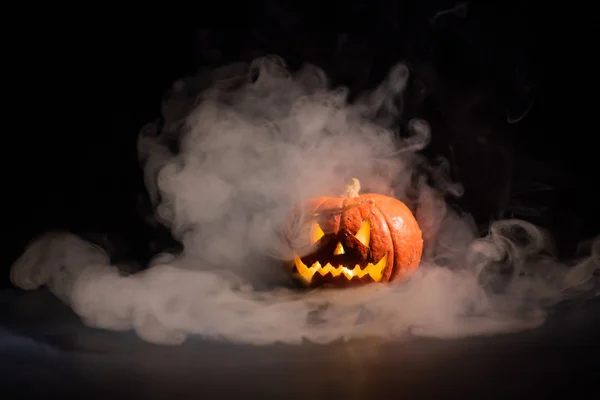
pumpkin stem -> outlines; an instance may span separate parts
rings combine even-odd
[[[359,197],[359,194],[361,187],[360,183],[358,179],[354,177],[352,177],[350,181],[346,186],[346,190],[344,194],[342,194],[342,197],[352,198]]]

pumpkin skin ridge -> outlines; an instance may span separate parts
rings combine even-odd
[[[394,251],[393,250],[392,268],[387,280],[389,282],[394,280],[397,276],[400,268],[396,266],[396,262],[398,258],[398,254],[396,254],[398,244],[394,235],[389,221],[385,214],[382,212],[378,204],[374,202],[374,205],[381,214],[382,218],[386,225],[389,232],[390,237]]]
[[[389,281],[394,281],[402,272],[405,275],[412,273],[418,266],[420,262],[420,258],[422,254],[422,245],[415,255],[417,257],[411,257],[410,263],[401,268],[400,265],[404,264],[402,259],[396,261],[396,252],[401,253],[400,250],[401,246],[397,239],[397,233],[390,222],[387,214],[381,211],[380,204],[374,201],[374,204],[380,212],[387,224],[394,247],[394,266],[392,275],[390,276]],[[375,194],[373,197],[378,197],[382,202],[397,203],[397,206],[404,208],[414,219],[414,216],[408,207],[401,201],[392,197]],[[416,226],[408,227],[411,231],[417,229],[421,237],[422,242],[422,233],[415,218],[415,221],[408,221],[404,218],[402,218],[405,224],[408,222]],[[415,258],[419,259],[415,262]]]
[[[387,230],[387,235],[390,239],[392,250],[388,250],[388,264],[385,271],[385,281],[388,282],[393,280],[395,276],[394,272],[397,258],[398,258],[395,250],[396,246],[389,222],[384,214],[374,201],[372,206],[379,212],[375,216],[379,218],[383,230],[383,225]]]

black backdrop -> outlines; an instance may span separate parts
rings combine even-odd
[[[410,91],[406,118],[422,116],[432,123],[434,139],[427,154],[448,156],[449,144],[455,149],[455,178],[463,182],[467,190],[460,206],[474,213],[483,225],[507,206],[500,201],[511,181],[511,195],[540,181],[555,188],[551,191],[532,193],[519,201],[542,214],[525,217],[553,230],[564,253],[572,252],[577,242],[598,232],[594,181],[598,184],[593,122],[581,124],[582,115],[594,116],[594,99],[591,80],[595,66],[588,61],[590,32],[566,36],[585,25],[579,20],[556,19],[548,7],[541,9],[532,1],[470,3],[465,16],[459,11],[432,18],[437,12],[454,7],[454,2],[438,0],[425,2],[413,1],[278,2],[270,1],[235,4],[218,3],[175,12],[160,9],[161,15],[125,14],[125,10],[54,10],[42,11],[13,32],[9,65],[17,71],[7,79],[6,86],[17,87],[5,127],[4,165],[5,241],[3,285],[9,285],[8,268],[33,236],[52,229],[67,229],[80,234],[103,232],[117,245],[119,257],[144,260],[149,256],[148,241],[158,234],[143,224],[136,207],[144,190],[136,157],[136,135],[143,124],[158,117],[161,97],[174,81],[202,66],[249,59],[264,53],[278,53],[293,67],[310,61],[324,68],[335,84],[345,84],[357,92],[378,84],[392,64],[404,59],[416,76]],[[572,86],[587,86],[586,96],[563,96],[556,93],[565,82]],[[534,106],[518,124],[507,124],[506,110],[518,117],[532,102]],[[559,126],[558,119],[566,116],[571,123]],[[487,146],[478,143],[487,131]],[[577,115],[565,111],[575,104]],[[574,63],[578,73],[566,72]]]

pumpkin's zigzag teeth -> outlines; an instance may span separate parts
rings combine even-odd
[[[375,282],[379,282],[382,278],[383,271],[387,265],[387,254],[378,262],[376,264],[370,263],[362,270],[358,264],[352,270],[342,265],[335,267],[328,262],[324,267],[318,262],[314,263],[310,268],[305,265],[297,254],[294,254],[294,262],[298,273],[302,279],[309,283],[312,281],[313,276],[317,273],[324,277],[328,275],[334,277],[338,277],[343,274],[349,281],[355,277],[360,278],[369,275]]]

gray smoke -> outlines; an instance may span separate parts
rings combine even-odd
[[[144,127],[139,137],[139,155],[144,167],[146,185],[155,209],[155,219],[169,228],[184,245],[182,254],[158,254],[147,270],[129,275],[112,263],[104,250],[68,233],[50,233],[34,240],[12,267],[11,279],[16,286],[31,291],[44,285],[74,310],[88,326],[116,330],[134,329],[145,341],[177,345],[192,335],[258,344],[278,342],[299,343],[304,339],[319,342],[370,336],[400,340],[411,336],[455,337],[518,331],[538,326],[544,322],[547,308],[574,294],[588,295],[597,288],[594,273],[600,266],[600,237],[586,245],[589,251],[572,265],[560,264],[553,255],[552,243],[542,230],[519,219],[494,222],[485,238],[479,238],[472,217],[454,212],[444,201],[444,194],[460,195],[461,187],[448,179],[445,164],[435,169],[417,154],[429,141],[430,131],[425,121],[412,121],[410,132],[397,132],[392,129],[399,112],[395,105],[405,88],[410,71],[402,64],[395,66],[380,87],[349,105],[345,89],[331,90],[324,72],[309,64],[293,74],[278,57],[269,56],[246,64],[236,64],[199,74],[175,84],[163,107],[164,124]],[[364,190],[394,195],[413,207],[424,233],[426,250],[421,267],[407,284],[371,285],[345,290],[316,290],[308,292],[293,290],[279,260],[291,255],[278,236],[284,219],[292,206],[312,196],[341,193],[348,177],[359,177]]]

